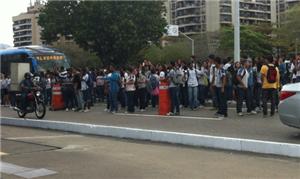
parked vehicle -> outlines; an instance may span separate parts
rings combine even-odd
[[[282,123],[291,127],[300,128],[300,83],[295,83],[293,84],[288,84],[284,86],[283,87],[280,96],[279,113],[280,119]]]

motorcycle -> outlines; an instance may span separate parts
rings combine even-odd
[[[24,110],[21,109],[22,102],[21,99],[22,95],[21,93],[17,93],[16,96],[16,107],[13,108],[17,113],[20,118],[24,118],[28,113],[32,113],[34,112],[37,118],[40,119],[44,118],[44,117],[46,113],[46,107],[44,103],[43,96],[40,90],[38,89],[32,91],[26,96],[27,106],[26,104],[26,109]]]

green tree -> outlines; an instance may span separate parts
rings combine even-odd
[[[92,53],[81,48],[75,43],[74,42],[72,43],[55,43],[51,46],[54,48],[58,49],[63,52],[67,57],[70,62],[71,66],[76,68],[89,67],[100,67],[103,65],[101,60],[99,58],[95,53]]]
[[[280,26],[280,27],[275,30],[275,34],[277,41],[277,46],[284,48],[290,51],[294,51],[297,43],[298,47],[300,46],[300,19],[299,21],[300,13],[300,5],[297,5],[292,8],[281,15],[282,22],[283,22]]]
[[[252,26],[241,26],[240,33],[241,55],[244,56],[249,56],[253,57],[260,56],[270,53],[272,53],[272,40],[270,36],[263,32],[259,31],[258,27]],[[233,56],[234,48],[234,28],[232,27],[225,27],[221,29],[220,36],[220,44],[219,51],[224,52],[222,53],[227,52],[226,54],[229,56]]]
[[[174,42],[176,43],[172,43],[162,48],[162,47],[155,45],[150,46],[149,48],[145,49],[141,52],[143,54],[143,58],[145,58],[151,61],[152,63],[157,64],[165,64],[178,59],[184,60],[189,59],[189,58],[191,55],[191,48],[190,48],[188,43],[186,42]]]
[[[158,43],[161,36],[162,36],[166,22],[162,15],[165,11],[165,9],[162,2],[158,1],[81,1],[77,2],[65,1],[49,1],[42,13],[42,15],[39,19],[39,24],[43,27],[42,38],[47,40],[50,43],[57,40],[57,34],[67,35],[71,34],[76,43],[86,50],[90,50],[94,52],[102,59],[104,64],[114,64],[120,66],[129,63],[136,58],[139,51],[145,47],[149,46],[149,42]],[[71,22],[57,27],[53,24],[65,23],[63,22]],[[57,13],[61,10],[62,13]]]

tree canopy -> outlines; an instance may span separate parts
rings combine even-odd
[[[255,26],[241,26],[240,31],[241,56],[248,56],[252,57],[261,56],[267,54],[272,53],[272,40],[270,36],[263,32]],[[220,45],[219,50],[224,51],[226,51],[228,56],[232,56],[234,51],[234,28],[232,27],[224,27],[221,29],[220,38]]]
[[[42,38],[48,43],[52,43],[58,39],[58,34],[65,36],[72,36],[76,43],[81,47],[96,53],[105,64],[113,64],[121,66],[133,60],[141,49],[149,46],[149,42],[154,43],[158,43],[163,33],[166,22],[162,15],[166,11],[161,1],[48,1],[45,7],[42,11],[39,18],[39,24],[43,27],[42,34]]]
[[[281,23],[279,28],[275,30],[275,33],[277,41],[277,46],[285,48],[289,50],[290,51],[295,49],[296,43],[300,46],[300,19],[299,21],[300,13],[300,5],[297,5],[292,8],[281,15],[281,18],[283,23]]]

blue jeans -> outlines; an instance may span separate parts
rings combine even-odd
[[[248,112],[252,112],[250,111],[254,110],[255,106],[254,105],[254,86],[249,86],[247,90],[247,94],[248,98],[249,101],[247,102],[249,103],[248,106],[249,107]]]
[[[118,110],[118,102],[117,98],[118,96],[118,92],[115,92],[109,91],[109,96],[110,100],[109,98],[110,106],[110,112],[117,112]]]
[[[225,90],[224,92],[222,92],[221,87],[216,87],[215,90],[215,94],[218,106],[218,108],[217,106],[218,110],[217,113],[223,115],[227,116],[227,101],[226,94]]]
[[[179,87],[171,87],[169,88],[171,100],[171,112],[174,113],[175,113],[175,109],[176,109],[176,113],[179,113],[180,112],[180,108],[179,104],[180,106],[179,97]]]
[[[228,100],[233,100],[233,86],[227,86],[225,87],[225,91],[227,99]]]
[[[188,87],[188,88],[189,104],[191,109],[193,109],[197,107],[198,103],[197,97],[198,93],[198,86],[194,86],[196,87]]]

